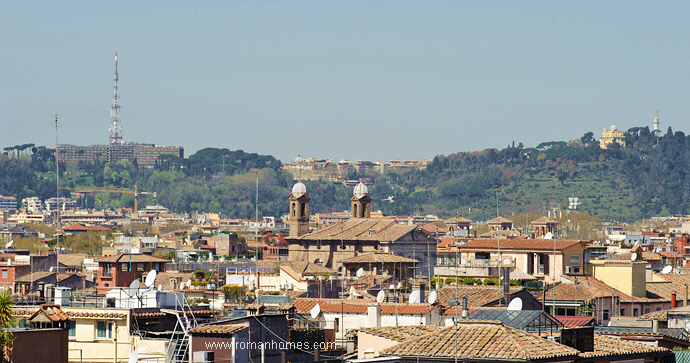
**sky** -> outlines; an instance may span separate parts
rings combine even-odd
[[[635,1],[415,1],[254,1],[79,1],[0,1],[0,148],[28,143],[53,147],[56,141],[52,114],[60,114],[59,144],[87,145],[108,143],[115,54],[117,50],[122,123],[125,141],[183,146],[187,156],[207,146],[272,155],[285,162],[300,156],[353,160],[430,159],[437,155],[504,147],[515,142],[530,147],[545,141],[569,141],[592,131],[598,139],[603,129],[615,124],[620,129],[651,125],[658,108],[662,130],[687,131],[689,103],[690,3]]]

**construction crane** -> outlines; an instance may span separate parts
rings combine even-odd
[[[77,188],[61,187],[58,189],[72,190],[80,192],[91,193],[113,193],[130,194],[134,194],[134,207],[133,214],[135,218],[138,217],[138,195],[151,195],[156,198],[156,192],[139,191],[137,185],[134,185],[134,190],[120,189],[112,189],[90,188]]]

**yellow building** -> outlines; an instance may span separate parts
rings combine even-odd
[[[609,145],[615,142],[619,144],[622,148],[625,147],[624,134],[623,132],[617,129],[615,125],[612,125],[610,130],[604,129],[601,136],[600,140],[600,148],[607,149]]]

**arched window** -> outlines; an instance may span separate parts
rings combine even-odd
[[[292,203],[292,216],[295,217],[296,215],[296,207],[295,203]]]

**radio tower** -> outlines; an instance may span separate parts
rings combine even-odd
[[[120,122],[120,107],[118,92],[118,82],[119,78],[117,70],[117,51],[115,54],[115,68],[114,79],[113,94],[111,108],[110,113],[111,121],[111,125],[109,129],[110,133],[109,140],[109,144],[122,144],[122,137],[123,135],[122,126]]]

